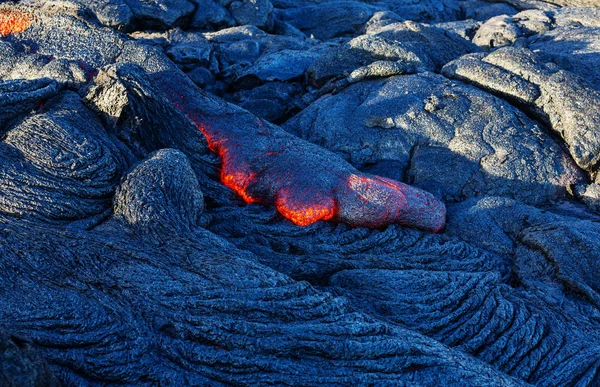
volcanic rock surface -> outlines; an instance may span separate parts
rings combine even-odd
[[[600,10],[598,1],[360,0],[30,0],[0,3],[0,386],[283,386],[599,386],[600,382]]]

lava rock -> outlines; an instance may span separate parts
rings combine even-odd
[[[526,49],[502,48],[484,57],[463,59],[447,64],[441,72],[448,77],[469,82],[501,96],[514,100],[523,105],[542,121],[548,123],[552,129],[564,139],[574,160],[582,169],[592,172],[596,171],[598,160],[599,139],[594,132],[600,121],[600,117],[595,110],[583,110],[581,106],[594,106],[600,102],[600,93],[582,79],[571,72],[562,70],[552,63],[546,63],[543,58]]]
[[[367,30],[367,35],[360,36],[327,51],[308,69],[309,82],[314,86],[321,87],[329,80],[348,76],[353,83],[361,79],[397,75],[405,73],[413,73],[417,71],[438,70],[447,62],[471,51],[474,47],[459,37],[436,27],[431,27],[411,22],[401,23],[388,23],[379,21],[371,23]],[[388,71],[382,66],[384,63],[396,65],[397,71]],[[361,74],[361,68],[366,69],[365,74]]]
[[[300,0],[247,1],[34,0],[0,5],[0,172],[0,385],[51,385],[442,385],[447,386],[598,385],[600,285],[597,279],[599,223],[595,133],[597,92],[581,58],[566,58],[583,39],[580,29],[595,30],[596,13],[522,0],[521,5],[544,8],[505,22],[521,31],[513,46],[483,53],[469,41],[479,24],[462,20],[475,2],[451,0],[343,2]],[[577,42],[556,51],[555,62],[524,47],[550,50],[556,36],[574,36]],[[511,7],[491,4],[468,15],[484,18]],[[308,38],[297,27],[322,37],[345,36],[322,42]],[[215,90],[247,110],[213,96]],[[433,27],[416,21],[449,22]],[[287,131],[263,118],[285,123]],[[405,180],[431,192],[404,185]],[[537,23],[540,13],[551,21]]]
[[[287,122],[283,128],[299,136],[339,154],[359,169],[398,179],[408,176],[410,182],[436,193],[447,200],[462,200],[467,197],[497,193],[522,200],[528,203],[540,203],[567,197],[570,185],[584,180],[583,174],[559,145],[534,122],[508,103],[465,85],[448,81],[438,75],[424,73],[354,84],[338,94],[324,96]]]
[[[297,28],[309,37],[324,40],[345,36],[353,35],[360,31],[368,20],[378,11],[382,10],[381,8],[354,1],[336,1],[332,2],[327,2],[317,5],[311,5],[299,8],[292,8],[284,10],[281,15],[282,20]]]

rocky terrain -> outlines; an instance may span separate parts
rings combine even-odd
[[[30,0],[0,3],[0,386],[477,386],[600,386],[600,2],[593,0],[508,0],[501,2],[470,0]]]

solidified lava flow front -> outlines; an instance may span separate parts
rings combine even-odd
[[[21,32],[25,30],[30,26],[31,22],[31,16],[29,13],[12,10],[0,10],[0,37],[2,37]]]

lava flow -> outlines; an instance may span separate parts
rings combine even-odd
[[[320,220],[330,220],[337,214],[337,210],[335,202],[332,198],[325,197],[317,198],[313,196],[309,198],[308,202],[303,201],[293,197],[292,191],[288,188],[283,188],[278,193],[275,205],[279,213],[297,225],[302,226],[306,226]]]
[[[340,205],[339,219],[352,225],[378,228],[393,223],[426,230],[436,233],[442,230],[445,224],[446,211],[444,204],[437,199],[430,193],[394,180],[377,176],[351,174],[348,179],[346,192],[338,198]]]
[[[13,34],[21,32],[25,30],[30,26],[32,19],[30,13],[13,10],[0,10],[0,37],[4,37]]]
[[[219,155],[222,161],[221,176],[222,183],[233,190],[247,203],[254,203],[259,201],[247,192],[248,187],[255,179],[257,173],[251,172],[249,167],[244,169],[240,168],[241,162],[237,163],[233,160],[230,154],[230,150],[223,144],[226,140],[219,140],[217,135],[211,132],[207,126],[198,123],[192,119],[197,128],[202,132],[206,139],[209,149],[213,152]],[[191,119],[190,115],[186,116]]]
[[[379,228],[393,223],[435,232],[441,231],[445,223],[445,206],[432,195],[424,191],[393,180],[361,173],[336,155],[287,133],[274,126],[263,123],[246,112],[231,108],[181,81],[177,88],[158,77],[169,98],[195,125],[207,140],[209,149],[221,158],[222,164],[220,177],[223,184],[235,191],[247,203],[258,203],[275,206],[279,213],[296,225],[306,226],[321,220],[331,220],[345,223],[355,227]]]

